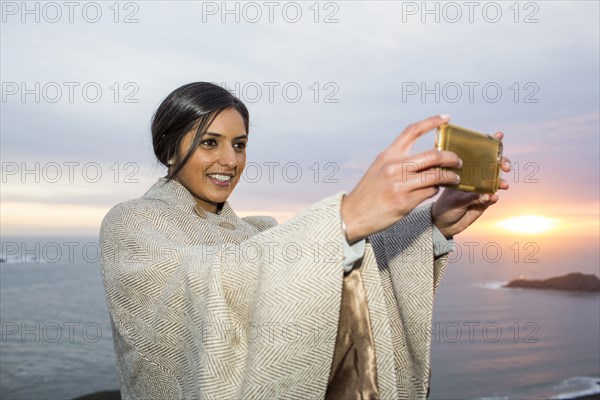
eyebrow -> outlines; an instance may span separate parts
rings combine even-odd
[[[203,135],[207,136],[220,137],[224,137],[224,135],[214,132],[210,132],[208,131]],[[247,134],[243,134],[235,137],[232,139],[247,139],[248,137],[248,135]]]

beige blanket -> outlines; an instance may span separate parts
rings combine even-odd
[[[280,226],[270,217],[238,218],[226,202],[220,214],[206,213],[196,207],[193,197],[179,183],[161,178],[142,198],[125,202],[113,207],[104,220],[100,231],[101,263],[113,332],[123,399],[270,399],[274,398],[317,399],[324,398],[332,363],[339,316],[343,278],[342,253],[343,234],[340,221],[340,204],[342,193],[326,198]],[[431,228],[431,206],[424,206],[417,209],[387,230],[369,237],[361,267],[376,353],[378,387],[381,398],[425,398],[428,386],[433,295],[447,258],[434,259]]]

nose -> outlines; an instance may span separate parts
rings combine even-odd
[[[219,155],[218,162],[220,166],[225,167],[229,169],[235,169],[238,164],[235,152],[233,148],[227,146],[223,150]]]

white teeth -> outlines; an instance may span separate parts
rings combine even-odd
[[[213,178],[218,180],[219,181],[224,182],[229,181],[232,177],[232,176],[217,174],[210,174],[209,176]]]

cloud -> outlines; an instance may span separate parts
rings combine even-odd
[[[299,3],[301,19],[292,23],[294,6],[278,3],[270,23],[267,4],[258,2],[262,18],[254,23],[250,3],[177,2],[176,6],[162,2],[137,2],[136,23],[122,23],[129,10],[121,8],[117,23],[109,3],[101,3],[103,18],[97,23],[88,23],[77,13],[74,22],[21,21],[20,15],[8,16],[0,37],[3,96],[1,107],[2,202],[107,208],[120,201],[141,195],[165,170],[154,163],[148,122],[159,103],[171,90],[187,82],[201,80],[227,84],[251,109],[249,160],[263,167],[263,179],[241,183],[231,200],[244,210],[272,210],[286,215],[339,190],[351,190],[373,159],[409,124],[433,114],[451,113],[453,122],[485,132],[506,131],[505,153],[521,166],[519,180],[511,189],[515,204],[530,196],[547,196],[560,188],[569,201],[592,201],[597,194],[598,168],[598,93],[599,43],[598,2],[535,2],[518,4],[519,15],[511,3],[497,2],[502,12],[499,22],[490,22],[492,7],[483,15],[484,3],[476,7],[470,23],[465,3],[452,2],[460,7],[461,19],[452,23],[454,6],[441,2],[351,2]],[[66,162],[100,166],[104,179],[90,185],[81,175],[75,182],[37,182],[31,177],[3,176],[15,165],[42,169],[57,163],[64,171]],[[266,178],[265,163],[298,163],[303,173],[301,181],[293,182],[279,170],[273,183]],[[108,180],[117,168],[121,181],[128,162],[136,166],[137,184],[126,185]],[[527,161],[538,165],[536,185],[522,183]],[[38,83],[38,93],[7,95],[6,84],[33,89]],[[417,141],[413,153],[432,148],[433,133]],[[51,102],[56,84],[63,92],[59,101]],[[99,100],[90,99],[96,86],[102,90]],[[69,82],[75,82],[73,102],[69,100]],[[337,182],[323,182],[333,170]],[[238,7],[238,11],[223,13],[222,7]],[[421,7],[439,8],[428,15]],[[498,87],[502,91],[497,99],[490,98]],[[538,22],[524,23],[527,16]]]

